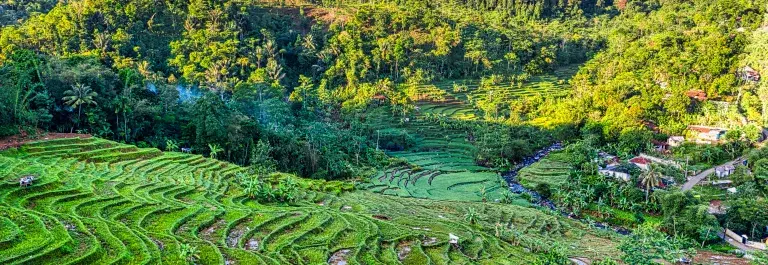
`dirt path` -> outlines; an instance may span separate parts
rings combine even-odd
[[[7,137],[0,139],[0,151],[2,151],[11,148],[17,148],[24,144],[28,142],[40,140],[47,140],[65,138],[74,138],[78,137],[83,138],[89,138],[92,136],[87,134],[63,133],[45,133],[34,137],[23,135],[16,135]]]
[[[745,258],[740,258],[733,255],[727,254],[718,253],[709,251],[698,251],[697,255],[693,259],[693,264],[709,264],[732,265],[749,265],[750,261]]]
[[[736,159],[719,166],[708,169],[702,172],[691,178],[685,183],[684,184],[681,189],[682,191],[686,191],[691,189],[702,180],[708,176],[714,173],[716,168],[722,166],[733,166],[738,163],[742,161],[742,157],[740,157]]]

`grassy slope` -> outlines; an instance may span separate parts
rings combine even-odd
[[[570,168],[569,164],[562,160],[558,154],[553,154],[535,163],[528,167],[521,169],[518,175],[518,179],[522,185],[528,188],[534,188],[541,183],[548,184],[551,188],[556,189],[561,186],[566,184]]]
[[[365,191],[337,195],[307,191],[307,202],[290,205],[262,205],[246,199],[231,177],[243,168],[194,155],[164,153],[150,149],[114,148],[123,146],[112,142],[95,139],[56,140],[29,144],[19,150],[0,153],[0,239],[0,264],[155,264],[184,264],[180,255],[182,243],[198,248],[199,264],[222,264],[226,261],[237,264],[314,264],[326,262],[334,253],[347,259],[350,264],[529,264],[537,254],[525,251],[551,245],[555,241],[566,247],[570,255],[593,257],[615,256],[614,235],[591,232],[578,223],[532,209],[510,205],[432,201],[379,195]],[[462,219],[468,208],[478,209],[480,220],[478,226],[471,226]],[[20,188],[17,182],[19,177],[28,173],[39,178],[32,187]],[[461,249],[452,248],[448,243],[448,232],[461,236]],[[317,182],[302,180],[303,185],[323,185]],[[502,236],[506,241],[495,236],[497,222]]]

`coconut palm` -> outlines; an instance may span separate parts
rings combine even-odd
[[[645,189],[645,200],[648,204],[650,190],[655,187],[658,187],[661,183],[661,173],[657,172],[655,167],[650,167],[647,171],[643,172],[640,177],[641,183]]]
[[[88,86],[79,83],[72,86],[72,89],[65,91],[64,94],[65,95],[62,99],[64,103],[72,108],[78,108],[78,122],[80,121],[81,115],[82,105],[95,105],[97,104],[94,99],[98,94],[95,92]]]

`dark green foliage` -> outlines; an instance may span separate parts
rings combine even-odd
[[[720,229],[720,225],[716,217],[709,213],[709,205],[699,200],[690,192],[685,193],[678,191],[668,191],[670,192],[659,193],[658,195],[661,201],[661,208],[664,218],[664,230],[670,234],[675,235],[684,235],[702,244],[714,242],[718,240],[717,233]]]
[[[762,238],[768,235],[768,231],[765,230],[765,226],[768,225],[768,201],[764,198],[755,198],[755,196],[744,196],[747,198],[740,198],[729,201],[728,205],[727,213],[725,217],[724,223],[728,228],[741,234],[745,234],[752,238]]]
[[[538,183],[534,189],[538,194],[546,198],[550,197],[552,195],[552,191],[550,185],[546,183]]]
[[[45,88],[42,82],[41,71],[40,67],[41,61],[32,51],[24,50],[20,50],[9,55],[9,59],[4,63],[0,63],[0,86],[3,90],[0,96],[0,136],[5,136],[20,133],[19,129],[31,129],[46,124],[51,121],[51,116],[48,109],[53,100],[48,92]]]

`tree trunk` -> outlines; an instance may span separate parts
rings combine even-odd
[[[646,187],[645,196],[645,201],[647,205],[649,198],[649,192],[650,188]]]
[[[77,125],[78,129],[81,129],[81,123],[82,125],[81,116],[82,104],[78,106],[78,123]]]

